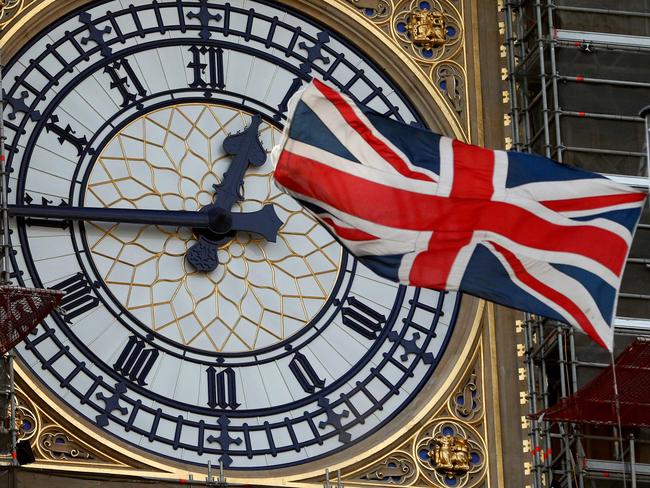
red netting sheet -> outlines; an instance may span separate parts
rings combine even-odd
[[[627,426],[635,426],[646,427],[650,426],[650,340],[644,339],[637,339],[621,353],[615,362],[616,377],[618,386],[621,424]],[[593,380],[573,395],[562,400],[557,404],[534,415],[538,418],[544,415],[544,420],[573,422],[578,423],[617,424],[613,370],[610,366],[605,369]]]
[[[0,354],[4,354],[21,341],[59,304],[64,292],[53,290],[24,288],[6,285],[0,285]]]

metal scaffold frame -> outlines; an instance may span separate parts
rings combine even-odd
[[[533,458],[532,469],[533,487],[582,488],[599,486],[592,481],[605,479],[622,481],[622,486],[635,488],[640,481],[650,481],[650,464],[637,462],[637,452],[641,449],[648,450],[650,439],[638,436],[629,432],[621,432],[617,426],[603,426],[596,436],[579,424],[567,422],[550,422],[533,415],[551,406],[550,397],[550,381],[559,383],[554,388],[558,398],[564,398],[577,392],[581,373],[587,370],[601,370],[611,364],[580,360],[577,356],[574,329],[563,324],[528,315],[524,327],[524,357],[527,385],[527,409],[530,416],[528,434]],[[609,446],[612,455],[606,459],[592,457],[586,444],[596,442]],[[554,373],[549,373],[548,368],[555,368]]]
[[[0,107],[0,223],[1,227],[0,242],[0,285],[10,285],[10,251],[8,217],[7,207],[8,201],[8,192],[7,188],[8,176],[6,168],[4,114],[4,103]],[[0,380],[0,395],[6,399],[9,406],[9,412],[3,412],[0,417],[3,421],[0,427],[0,434],[10,434],[10,464],[16,465],[16,445],[17,441],[16,424],[16,401],[14,375],[14,353],[13,349],[0,358],[3,362],[2,373]],[[0,93],[3,93],[3,73],[4,67],[0,52]],[[6,413],[9,414],[9,425],[5,424]]]
[[[558,29],[554,21],[555,12],[561,11],[577,13],[627,16],[650,19],[649,13],[597,9],[584,7],[556,6],[554,0],[525,1],[511,0],[504,3],[508,72],[514,149],[526,151],[535,148],[537,152],[563,163],[566,151],[606,155],[644,157],[644,151],[625,151],[564,145],[562,119],[572,117],[606,120],[642,124],[645,120],[638,115],[601,113],[594,111],[565,110],[559,104],[560,84],[568,82],[590,85],[606,85],[623,88],[650,88],[650,83],[647,82],[563,74],[558,71],[556,52],[558,47],[588,51],[594,47],[614,51],[650,51],[650,37],[633,36]],[[543,122],[540,128],[533,127],[531,115],[536,110],[541,111]],[[531,72],[535,72],[534,81],[539,88],[532,96],[521,96],[530,93]]]
[[[631,151],[564,145],[563,119],[577,117],[640,124],[646,120],[641,116],[626,114],[608,114],[589,111],[564,110],[560,105],[561,92],[566,83],[580,83],[586,86],[606,85],[612,87],[650,89],[650,83],[558,72],[558,48],[588,50],[594,48],[625,52],[649,52],[650,37],[560,30],[555,24],[557,12],[650,19],[650,13],[556,5],[556,0],[505,0],[501,6],[504,17],[506,57],[508,72],[512,150],[539,153],[563,163],[569,153],[585,153],[603,156],[624,156],[650,159],[650,127],[646,126],[647,147]],[[625,436],[615,427],[602,428],[598,435],[591,435],[579,424],[546,421],[542,418],[529,420],[528,439],[532,455],[531,474],[534,488],[590,488],[596,485],[598,479],[621,480],[623,484],[615,485],[636,487],[640,479],[650,480],[650,465],[635,462],[638,451],[650,442],[631,434]],[[574,330],[566,325],[527,314],[524,326],[524,358],[527,387],[527,406],[529,415],[542,411],[558,400],[576,392],[584,376],[609,364],[581,360],[577,352]],[[609,446],[612,458],[605,460],[589,458],[589,445],[596,442]],[[617,329],[617,334],[648,335],[646,319],[641,328]],[[622,177],[617,178],[642,188],[649,188],[646,177]],[[621,293],[620,298],[650,299],[646,296]],[[632,258],[628,262],[649,265],[644,258]],[[638,226],[647,231],[648,223]]]

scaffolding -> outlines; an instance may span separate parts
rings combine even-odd
[[[14,377],[14,353],[11,349],[8,353],[0,356],[0,419],[6,420],[0,426],[0,460],[4,457],[4,464],[14,465],[16,448],[16,401]],[[9,265],[10,257],[8,215],[6,211],[8,175],[6,169],[4,121],[4,106],[0,106],[0,113],[0,230],[1,234],[0,243],[0,285],[10,285]],[[4,67],[0,57],[0,93],[2,93],[3,72]]]
[[[512,150],[542,154],[558,161],[605,174],[613,179],[644,189],[648,189],[646,120],[638,114],[650,101],[650,8],[648,1],[582,0],[505,0],[501,5],[505,35],[505,48],[510,108],[506,123],[511,130]],[[534,487],[571,488],[622,486],[638,487],[650,486],[650,434],[647,430],[584,425],[560,422],[548,422],[542,419],[528,421],[528,445],[533,456],[530,473]],[[611,363],[611,356],[563,324],[527,315],[524,326],[524,357],[528,413],[533,414],[574,393],[600,370]],[[645,209],[636,235],[623,279],[615,323],[616,354],[637,336],[650,336],[650,212]]]

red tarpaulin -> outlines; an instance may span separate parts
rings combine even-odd
[[[616,377],[618,387],[621,425],[650,427],[650,339],[637,339],[622,352],[615,362]],[[563,399],[557,404],[535,415],[538,419],[543,415],[543,420],[581,423],[618,424],[616,409],[613,369],[610,365],[588,384],[573,395]]]
[[[5,285],[0,285],[0,354],[4,354],[22,340],[59,304],[64,292],[53,290],[24,288]]]

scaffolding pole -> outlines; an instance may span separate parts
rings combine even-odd
[[[0,259],[0,284],[5,285],[10,284],[10,259],[9,222],[7,207],[8,201],[8,173],[6,167],[6,158],[4,116],[4,103],[0,108],[0,221],[2,229],[0,240],[0,249],[2,255]],[[6,354],[5,361],[8,375],[8,388],[3,388],[3,394],[8,394],[10,408],[9,419],[10,448],[12,459],[11,464],[16,465],[16,402],[14,376],[14,352],[13,349]],[[0,93],[3,93],[3,76],[4,66],[2,62],[2,57],[0,51]],[[4,411],[1,418],[5,417]]]

